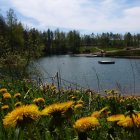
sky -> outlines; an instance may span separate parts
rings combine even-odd
[[[140,0],[0,0],[0,13],[5,16],[6,16],[6,11],[8,11],[10,7],[11,8],[13,9],[16,15],[18,20],[22,22],[25,27],[34,28],[36,28],[42,31],[46,30],[49,28],[52,30],[58,29],[58,28],[63,31],[77,30],[81,33],[85,34],[98,33],[106,32],[121,33],[131,32],[132,33],[140,33]]]

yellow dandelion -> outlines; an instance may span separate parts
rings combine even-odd
[[[75,100],[76,98],[76,96],[72,96],[71,99]]]
[[[63,110],[67,111],[69,109],[73,107],[74,103],[73,101],[69,101],[61,103]]]
[[[33,101],[33,103],[45,103],[45,99],[43,98],[35,98]]]
[[[9,106],[8,105],[4,105],[0,108],[3,110],[5,110],[9,109]]]
[[[40,113],[37,106],[33,104],[29,105],[24,105],[16,108],[11,112],[6,115],[3,120],[3,124],[5,128],[14,127],[18,125],[19,126],[25,125],[25,124],[33,122],[31,121],[35,121],[40,117]]]
[[[62,112],[62,108],[60,104],[61,103],[57,103],[50,105],[46,107],[41,111],[41,115],[53,115],[59,113],[60,113]]]
[[[3,99],[7,99],[11,98],[11,94],[7,92],[3,94]]]
[[[96,117],[96,118],[100,117],[101,113],[102,113],[108,109],[108,107],[105,107],[101,109],[101,110],[93,112],[91,115],[92,117]]]
[[[56,90],[56,86],[52,85],[51,85],[50,89],[52,90]]]
[[[55,116],[53,115],[63,114],[67,111],[69,110],[67,109],[70,109],[74,103],[75,102],[69,101],[68,102],[60,103],[58,103],[52,104],[43,109],[41,113],[43,115],[50,115]]]
[[[112,122],[123,120],[125,119],[125,115],[121,114],[117,114],[115,115],[109,116],[107,119],[107,121]]]
[[[94,117],[83,117],[79,119],[75,122],[74,127],[76,130],[76,131],[81,132],[86,132],[90,130],[96,126],[99,126],[100,125],[98,119]]]
[[[130,118],[130,115],[127,116],[123,119],[117,122],[118,125],[126,128],[130,128],[134,126],[139,127],[140,127],[140,114],[132,114]]]
[[[83,106],[83,104],[77,104],[73,107],[76,109],[82,108]]]
[[[125,116],[127,117],[123,119],[117,122],[117,123],[119,126],[128,127],[132,127],[134,124],[132,120],[133,119],[128,116]]]
[[[100,116],[100,112],[98,111],[96,111],[92,113],[91,116],[94,117],[98,118]]]
[[[118,100],[121,102],[119,103],[122,103],[126,101],[123,99]]]
[[[80,93],[80,90],[76,90],[76,93]]]
[[[14,98],[18,98],[22,96],[21,95],[20,93],[16,93],[14,96]]]
[[[14,106],[17,107],[21,106],[22,104],[22,102],[16,102]]]
[[[139,112],[135,118],[135,124],[139,129],[140,127],[140,114]]]
[[[8,92],[6,88],[1,88],[0,91],[0,93],[4,93]]]

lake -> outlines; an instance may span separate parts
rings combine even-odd
[[[116,89],[121,91],[121,93],[126,94],[126,93],[133,94],[139,94],[140,92],[140,59],[125,59],[119,58],[97,57],[76,57],[69,55],[59,55],[57,56],[53,55],[55,56],[51,56],[45,57],[40,59],[35,63],[41,71],[43,76],[43,82],[50,82],[58,80],[56,77],[57,72],[58,72],[59,77],[61,77],[61,81],[59,80],[61,87],[68,88],[72,87],[77,86],[84,88],[89,88],[98,91],[102,91],[108,89]],[[115,64],[100,64],[97,62],[101,60],[111,60],[115,61]],[[49,78],[51,77],[55,77],[55,78]]]

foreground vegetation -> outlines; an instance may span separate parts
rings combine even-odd
[[[110,51],[118,50],[116,53],[124,55],[124,50],[119,50],[128,47],[139,47],[140,34],[134,35],[127,33],[123,36],[118,34],[108,33],[86,35],[82,36],[76,30],[65,33],[58,30],[54,31],[46,30],[48,31],[41,32],[34,28],[32,29],[25,29],[21,23],[17,21],[14,11],[11,8],[7,13],[7,17],[5,18],[0,14],[0,91],[0,139],[3,140],[59,140],[77,140],[75,139],[84,140],[88,139],[107,140],[132,140],[130,139],[139,140],[140,116],[139,112],[140,110],[140,96],[122,96],[118,91],[112,90],[105,91],[101,94],[90,90],[70,89],[61,89],[52,84],[41,85],[36,82],[27,79],[23,80],[25,77],[29,77],[28,68],[31,61],[45,54],[62,54],[70,52],[73,53],[84,53],[97,52],[101,50]],[[131,51],[125,49],[125,53],[130,53]],[[134,51],[138,56],[140,51]]]
[[[58,90],[56,86],[52,84],[47,84],[39,86],[38,83],[31,81],[26,79],[22,81],[13,81],[13,83],[7,81],[1,80],[0,83],[0,109],[1,107],[0,116],[1,116],[0,121],[0,139],[5,140],[49,140],[77,140],[75,139],[84,140],[88,139],[107,140],[138,140],[140,131],[140,96],[124,96],[120,95],[118,91],[112,90],[104,91],[104,95],[95,92],[90,90],[70,89],[62,89]]]

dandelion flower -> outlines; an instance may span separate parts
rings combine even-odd
[[[52,115],[52,116],[60,114],[62,115],[63,114],[70,108],[71,108],[74,102],[70,101],[69,102],[59,103],[55,103],[48,106],[44,109],[42,110],[41,114],[44,115]]]
[[[100,125],[98,119],[94,117],[83,117],[79,119],[75,122],[74,127],[76,130],[76,131],[81,132],[86,132],[90,130],[96,126],[99,126]]]
[[[76,109],[84,107],[83,106],[83,104],[76,104],[74,107]]]
[[[32,101],[35,103],[45,103],[45,99],[43,98],[36,98]]]
[[[14,96],[14,98],[18,98],[22,96],[21,95],[20,93],[16,93]]]
[[[101,113],[108,109],[108,107],[105,107],[101,109],[101,110],[93,112],[91,115],[92,117],[96,117],[96,118],[100,117]]]
[[[125,119],[125,115],[121,114],[117,114],[115,115],[109,116],[107,119],[107,121],[112,122],[123,120]]]
[[[117,124],[120,126],[127,127],[132,127],[133,125],[133,123],[132,118],[131,118],[128,116],[126,116],[126,118],[119,121],[118,122]]]
[[[3,110],[5,110],[9,109],[9,106],[8,105],[4,105],[0,108]]]
[[[139,112],[135,118],[135,123],[138,128],[140,128],[140,114]]]
[[[11,94],[7,92],[3,94],[3,99],[7,99],[11,98]]]
[[[139,127],[140,127],[140,114],[132,114],[132,116],[129,115],[127,116],[123,119],[117,122],[118,125],[121,126],[125,127],[126,128],[130,128],[134,126]]]
[[[76,100],[76,96],[72,96],[71,99]]]
[[[0,93],[6,93],[7,91],[7,89],[5,88],[1,88],[0,91]]]
[[[100,112],[98,111],[96,111],[92,113],[91,116],[94,117],[98,118],[100,116]]]
[[[71,108],[73,107],[74,103],[73,101],[69,101],[61,103],[63,110],[66,111]]]
[[[35,121],[40,117],[40,113],[37,106],[32,104],[30,105],[24,105],[16,108],[11,112],[6,115],[3,120],[3,124],[5,128],[13,127],[17,126],[21,126],[33,122],[31,121]]]
[[[52,85],[51,84],[51,88],[50,86],[51,90],[56,90],[56,86]]]
[[[17,107],[21,106],[22,104],[22,102],[16,102],[14,106]]]

